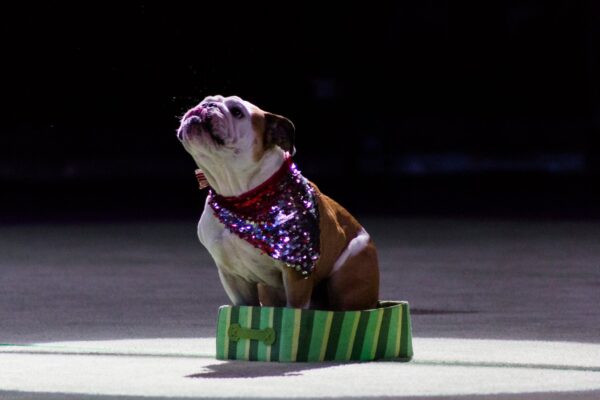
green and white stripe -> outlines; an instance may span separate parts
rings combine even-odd
[[[383,302],[379,308],[373,310],[338,312],[277,307],[224,306],[220,308],[217,326],[217,359],[260,361],[305,362],[328,361],[366,361],[384,359],[410,360],[413,354],[409,306],[407,302]],[[238,324],[244,332],[255,332],[263,331],[267,328],[273,328],[276,336],[273,344],[266,344],[263,340],[244,338],[244,333],[238,338],[229,338],[229,327],[233,324]]]

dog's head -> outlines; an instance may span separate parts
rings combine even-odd
[[[250,162],[259,162],[265,153],[276,146],[293,154],[295,129],[293,124],[287,118],[264,111],[250,103],[236,96],[225,97],[217,95],[207,97],[196,106],[186,112],[182,118],[177,134],[184,147],[194,158],[200,166],[206,163],[243,161]]]

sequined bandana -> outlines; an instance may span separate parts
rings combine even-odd
[[[320,236],[318,208],[314,189],[288,157],[278,171],[266,181],[254,189],[239,196],[225,197],[209,191],[209,204],[212,208],[216,217],[225,225],[227,229],[273,258],[300,272],[307,278],[313,271],[320,255]]]

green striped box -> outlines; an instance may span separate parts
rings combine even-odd
[[[410,311],[408,302],[386,301],[379,303],[378,308],[369,310],[339,312],[276,307],[223,306],[219,309],[217,329],[217,360],[274,361],[288,362],[355,361],[389,360],[408,361],[413,357]]]

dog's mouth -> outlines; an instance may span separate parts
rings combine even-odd
[[[183,120],[182,127],[178,133],[178,138],[183,141],[183,131],[189,132],[194,130],[207,133],[209,138],[216,144],[221,146],[225,144],[224,140],[215,133],[212,115],[209,114],[200,110],[192,110],[185,115]]]

